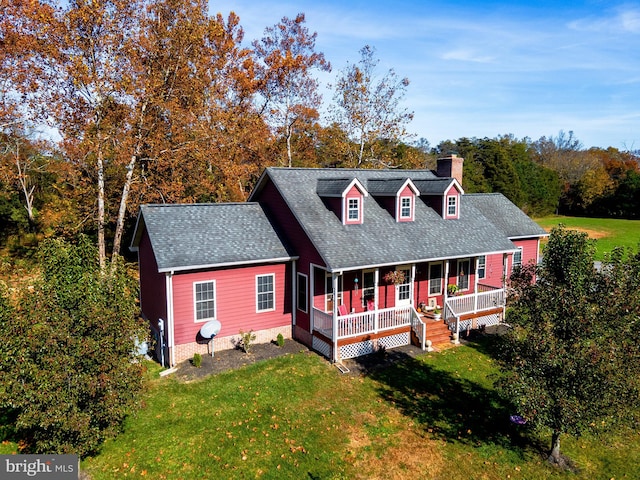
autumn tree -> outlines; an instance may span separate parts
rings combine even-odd
[[[16,64],[12,78],[27,98],[33,98],[27,108],[42,121],[48,121],[62,136],[61,146],[70,167],[62,179],[84,216],[95,221],[100,262],[104,266],[109,256],[107,249],[110,239],[112,261],[119,255],[127,222],[131,221],[140,202],[199,201],[211,199],[243,200],[249,184],[267,157],[268,134],[264,122],[255,110],[256,73],[250,50],[239,47],[243,34],[237,17],[232,13],[225,22],[221,15],[209,16],[207,1],[156,0],[151,2],[111,0],[91,2],[77,0],[54,9],[47,3],[5,0],[15,7],[11,25],[22,26],[16,34],[25,50],[21,56],[12,55]],[[36,110],[38,105],[47,105],[47,110]],[[31,72],[21,78],[17,71]]]
[[[293,163],[292,139],[297,132],[307,131],[319,118],[318,109],[321,103],[321,96],[318,90],[318,80],[311,75],[313,70],[330,71],[331,67],[323,54],[315,51],[317,33],[310,33],[305,26],[305,15],[301,13],[293,19],[285,17],[276,25],[266,28],[262,39],[253,42],[255,53],[260,62],[257,72],[260,80],[260,90],[263,101],[260,110],[285,140],[287,163],[290,168]]]
[[[393,163],[386,147],[395,147],[400,140],[407,138],[407,125],[413,118],[413,113],[401,106],[409,82],[408,78],[399,78],[393,69],[389,69],[383,76],[379,78],[376,69],[380,61],[375,56],[375,48],[367,45],[360,50],[361,57],[358,63],[349,65],[339,74],[334,89],[334,104],[331,108],[334,120],[346,132],[351,144],[348,149],[349,153],[349,162],[346,166],[359,167],[366,163],[379,166],[391,166]]]
[[[244,36],[239,17],[231,13],[226,20],[219,13],[211,20],[205,40],[206,55],[201,73],[204,85],[202,109],[192,130],[193,139],[198,138],[192,151],[197,170],[202,172],[206,182],[199,182],[198,190],[190,192],[189,198],[199,201],[245,201],[253,181],[257,179],[264,167],[271,164],[273,137],[266,122],[256,109],[255,98],[261,84],[257,74],[256,62],[252,51],[242,46]]]
[[[594,246],[584,233],[557,228],[552,231],[540,268],[532,265],[515,272],[511,280],[512,291],[518,294],[511,297],[507,320],[512,329],[501,339],[499,355],[503,375],[498,383],[500,390],[532,427],[551,430],[550,462],[564,464],[560,449],[561,435],[576,435],[627,422],[640,406],[640,384],[637,374],[640,368],[640,344],[638,336],[638,319],[640,315],[640,252],[632,253],[616,250],[606,259],[599,271],[594,268]],[[531,284],[532,273],[539,280]]]

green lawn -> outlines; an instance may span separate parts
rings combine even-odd
[[[144,400],[144,407],[127,422],[125,432],[114,441],[107,442],[101,454],[81,464],[94,480],[120,478],[197,479],[211,478],[312,479],[430,478],[439,479],[640,478],[640,434],[632,429],[617,432],[615,436],[563,438],[563,450],[578,464],[579,473],[561,472],[545,463],[543,455],[548,439],[535,437],[525,430],[508,424],[509,410],[496,395],[491,384],[497,368],[482,342],[426,354],[418,359],[408,359],[369,377],[344,376],[315,353],[302,353],[256,364],[190,384],[179,383],[169,377],[159,378],[156,372]]]
[[[597,239],[597,258],[602,260],[606,252],[611,252],[614,247],[618,246],[629,247],[637,250],[640,240],[640,221],[636,220],[610,219],[585,218],[581,217],[550,216],[536,219],[535,220],[539,225],[548,230],[560,224],[564,224],[567,228],[576,229],[587,232],[591,238]]]

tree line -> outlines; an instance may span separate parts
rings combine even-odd
[[[158,0],[40,1],[0,0],[0,241],[16,253],[29,253],[42,237],[72,238],[84,232],[96,239],[101,267],[123,251],[140,203],[243,201],[265,167],[274,165],[291,167],[434,168],[437,156],[454,152],[465,158],[463,186],[467,192],[501,192],[532,216],[555,212],[637,218],[640,171],[636,154],[612,149],[584,149],[571,133],[532,141],[507,135],[495,138],[446,140],[432,148],[426,138],[414,139],[407,131],[414,114],[402,104],[410,82],[391,69],[380,73],[374,47],[362,46],[357,59],[336,72],[329,103],[321,97],[318,74],[333,70],[328,58],[316,50],[317,34],[307,30],[304,13],[265,28],[262,38],[246,41],[238,15],[210,14],[206,0]]]

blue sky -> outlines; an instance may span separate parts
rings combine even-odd
[[[416,115],[408,129],[418,137],[426,138],[433,147],[443,140],[465,137],[495,137],[504,133],[536,140],[542,136],[556,136],[560,130],[572,131],[585,147],[613,147],[623,150],[640,149],[640,2],[593,1],[589,2],[537,1],[483,2],[461,0],[446,2],[400,0],[396,1],[305,0],[285,1],[234,0],[222,2],[210,0],[211,13],[233,11],[239,15],[247,42],[262,36],[265,28],[276,24],[284,16],[294,18],[297,13],[305,13],[307,29],[318,34],[316,48],[332,63],[333,73],[320,76],[324,84],[332,81],[339,70],[359,60],[359,50],[366,44],[376,48],[380,76],[392,67],[399,76],[410,79],[405,104]],[[331,93],[327,91],[324,102],[330,101]]]

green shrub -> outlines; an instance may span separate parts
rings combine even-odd
[[[202,363],[202,355],[199,353],[194,353],[193,360],[192,358],[192,363],[195,367],[200,368]]]
[[[122,423],[138,404],[143,384],[144,364],[138,361],[135,339],[145,338],[147,327],[139,318],[137,303],[137,280],[127,275],[122,263],[107,273],[99,269],[97,251],[88,238],[82,237],[73,245],[60,240],[49,240],[40,245],[41,274],[34,278],[28,287],[18,289],[10,296],[0,293],[0,410],[9,409],[15,415],[14,432],[23,453],[71,453],[83,457],[96,453],[105,439],[114,437],[121,431]]]
[[[285,342],[283,335],[280,333],[277,335],[276,342],[279,347],[283,347]]]

